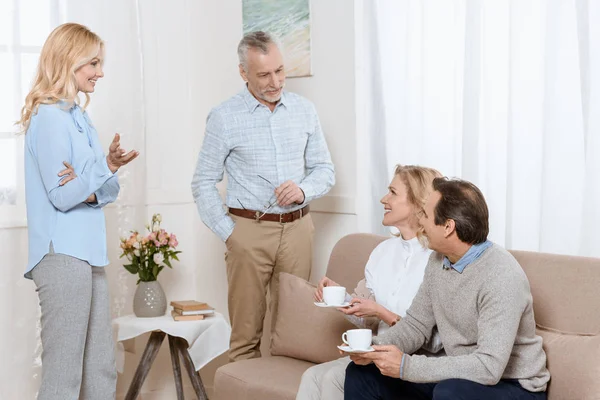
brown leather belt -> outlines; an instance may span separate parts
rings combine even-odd
[[[268,221],[284,223],[289,223],[301,218],[310,212],[309,205],[306,206],[298,210],[292,212],[281,214],[264,214],[259,211],[250,210],[234,208],[229,208],[229,213],[233,215],[258,221]]]

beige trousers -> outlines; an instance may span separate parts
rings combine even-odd
[[[314,228],[311,215],[307,215],[290,223],[259,221],[230,215],[235,223],[234,231],[226,242],[227,251],[225,255],[228,283],[228,295],[229,313],[232,330],[230,342],[229,359],[233,361],[261,357],[260,346],[263,329],[263,322],[267,308],[267,289],[270,293],[272,318],[274,322],[277,308],[279,273],[286,272],[305,279],[309,278],[312,261],[312,247]]]
[[[302,376],[300,386],[295,400],[344,400],[344,394],[345,373],[347,365],[351,362],[349,357],[343,357],[336,360],[316,365],[306,370]]]

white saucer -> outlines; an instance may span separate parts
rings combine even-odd
[[[371,352],[375,351],[372,346],[369,346],[367,349],[363,350],[357,349],[353,349],[350,347],[346,345],[340,345],[342,346],[337,346],[337,348],[344,352],[349,353],[364,353]]]
[[[345,302],[340,305],[329,305],[324,302],[314,302],[315,305],[319,307],[330,308],[342,308],[349,307],[351,304],[349,302]]]

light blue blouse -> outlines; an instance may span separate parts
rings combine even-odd
[[[30,272],[48,252],[51,241],[56,253],[64,254],[86,261],[93,266],[106,266],[109,262],[107,255],[105,220],[103,206],[116,200],[120,188],[117,176],[109,170],[97,133],[88,116],[78,105],[70,105],[64,101],[53,105],[40,105],[37,114],[32,116],[25,138],[25,180],[29,246],[28,262],[24,276],[31,279]],[[63,160],[73,165],[77,177],[63,186],[58,186],[61,179],[57,174],[65,168]],[[96,194],[97,204],[89,204],[84,202],[92,193]]]

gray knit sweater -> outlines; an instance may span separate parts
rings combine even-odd
[[[462,274],[453,269],[443,269],[442,256],[434,252],[429,259],[423,282],[407,313],[406,317],[382,335],[374,338],[374,344],[394,344],[405,353],[402,380],[423,383],[436,382],[453,378],[465,379],[487,385],[495,385],[502,379],[518,379],[524,389],[534,392],[545,391],[550,375],[546,367],[546,356],[542,346],[542,338],[536,335],[532,299],[528,280],[520,265],[508,251],[494,244],[476,260],[465,268]],[[447,356],[436,358],[412,354],[428,341],[436,324]]]

